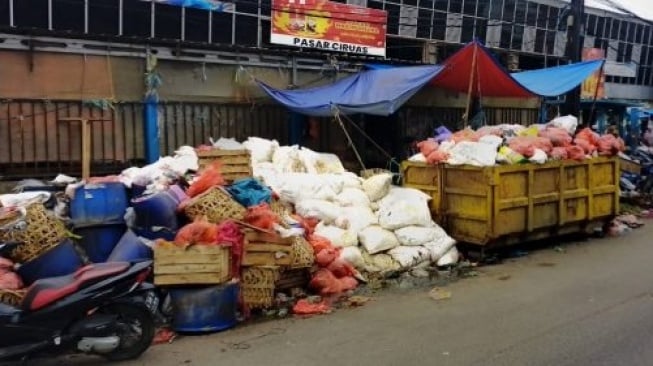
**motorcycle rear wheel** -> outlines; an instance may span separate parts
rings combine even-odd
[[[155,326],[153,316],[146,308],[134,305],[122,304],[117,304],[104,310],[118,316],[118,327],[121,329],[117,335],[120,337],[120,345],[113,351],[102,356],[111,361],[123,361],[137,358],[151,346],[155,333]]]

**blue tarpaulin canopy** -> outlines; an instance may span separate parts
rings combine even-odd
[[[511,75],[516,81],[535,95],[546,97],[555,97],[567,93],[584,82],[587,78],[600,69],[604,61],[602,60],[594,60],[555,67],[512,73]]]
[[[573,64],[515,73],[509,73],[496,59],[489,49],[479,42],[473,41],[450,57],[442,64],[447,68],[433,80],[432,84],[446,89],[466,93],[469,89],[470,84],[474,86],[471,92],[477,96],[494,97],[553,97],[565,94],[579,85],[602,66],[603,60],[588,61]],[[367,69],[375,70],[392,68],[393,66],[385,64],[366,64]]]
[[[228,5],[222,1],[208,0],[145,0],[148,1],[153,1],[157,3],[168,5],[201,9],[205,10],[216,11],[220,12],[225,10]]]
[[[393,113],[427,83],[442,71],[442,66],[416,66],[364,71],[340,80],[332,84],[303,90],[278,90],[260,81],[256,81],[266,93],[278,102],[296,112],[307,115],[322,117],[333,116],[336,111],[345,114],[365,114],[386,116]]]

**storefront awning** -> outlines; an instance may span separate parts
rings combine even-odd
[[[352,76],[347,77],[332,84],[308,89],[292,90],[279,90],[257,80],[258,85],[272,98],[295,112],[307,115],[323,117],[332,116],[338,112],[345,114],[365,114],[386,116],[395,112],[421,88],[435,77],[443,70],[442,66],[415,66],[364,71]]]

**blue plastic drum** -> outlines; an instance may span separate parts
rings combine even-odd
[[[135,225],[140,228],[163,227],[175,232],[179,226],[177,215],[177,207],[179,203],[176,197],[168,192],[160,192],[153,194],[140,197],[132,200],[132,205],[136,217],[136,221]]]
[[[89,184],[79,187],[75,190],[75,194],[70,204],[70,214],[72,223],[77,227],[114,223],[123,223],[125,212],[128,206],[127,190],[123,183],[116,183]]]
[[[66,275],[73,273],[84,265],[81,257],[77,252],[73,243],[67,239],[61,243],[32,260],[21,265],[17,271],[18,274],[21,278],[27,287],[37,280],[41,279]]]
[[[107,261],[110,262],[137,262],[145,260],[151,260],[153,256],[152,249],[148,246],[131,230],[127,230],[113,250]]]
[[[196,288],[179,288],[170,290],[170,295],[173,312],[172,328],[177,332],[200,333],[221,331],[234,327],[237,323],[237,311],[239,288],[237,283],[232,283],[220,286]]]
[[[106,262],[114,249],[126,231],[126,225],[122,224],[113,224],[109,225],[100,225],[78,228],[74,229],[74,233],[82,238],[79,241],[79,243],[86,253],[90,261],[94,263],[101,263]]]

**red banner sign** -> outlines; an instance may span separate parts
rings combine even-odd
[[[602,70],[598,70],[587,78],[583,83],[581,87],[581,98],[586,99],[595,99],[593,98],[601,99],[605,98],[605,76]],[[582,54],[582,61],[588,61],[604,59],[605,58],[605,54],[604,50],[597,48],[584,48]]]
[[[387,12],[383,10],[373,9],[322,0],[272,0],[271,43],[290,46],[366,55],[385,56],[386,48],[386,36]]]

